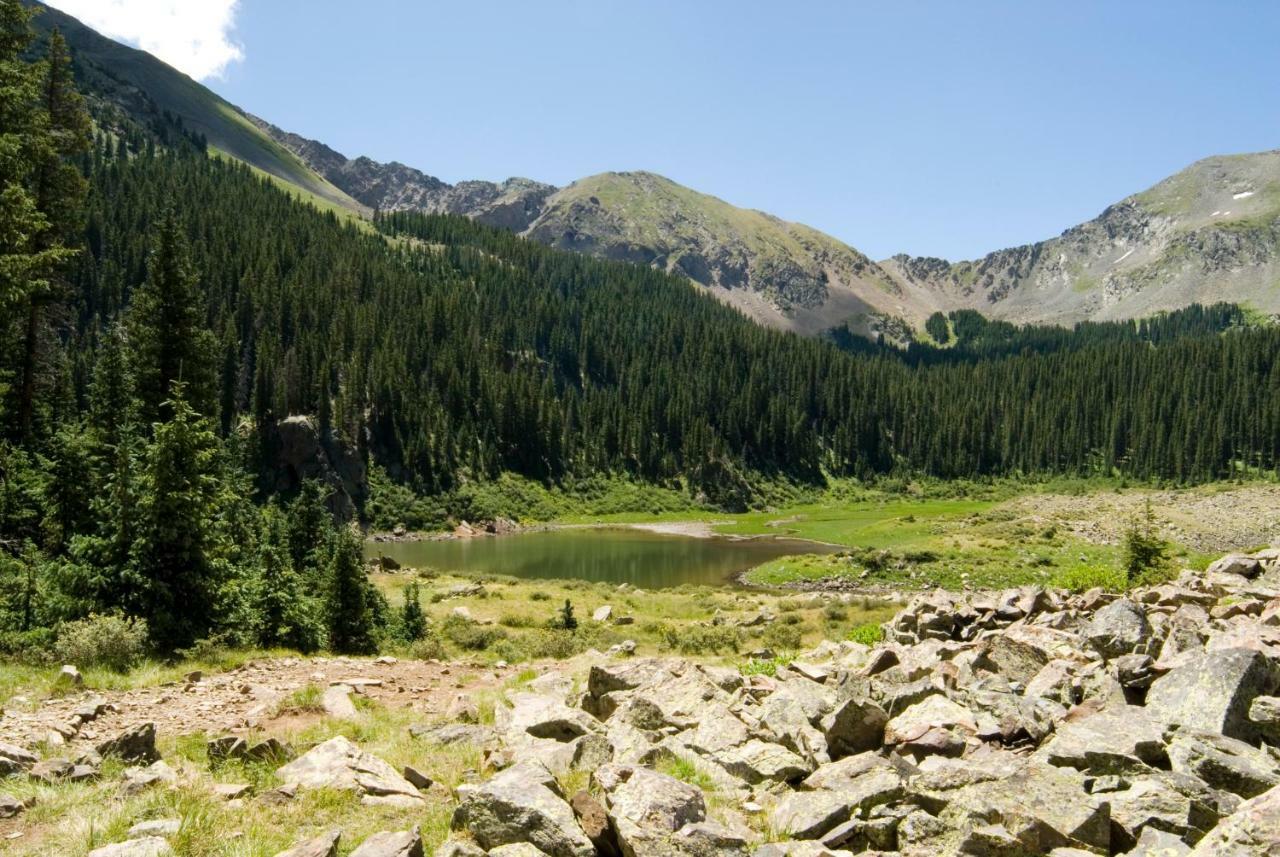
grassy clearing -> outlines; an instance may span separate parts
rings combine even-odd
[[[107,762],[100,783],[42,786],[15,779],[5,785],[17,798],[36,797],[36,805],[18,820],[0,823],[2,831],[21,830],[25,835],[6,844],[4,853],[22,857],[53,854],[81,857],[94,848],[124,839],[129,827],[141,821],[162,818],[181,818],[182,831],[170,841],[178,857],[271,857],[303,837],[331,828],[342,828],[344,855],[372,832],[421,826],[429,853],[446,838],[454,803],[442,794],[432,793],[421,810],[362,806],[353,794],[321,790],[301,793],[296,800],[277,804],[259,800],[261,794],[280,784],[271,765],[231,762],[211,767],[205,753],[203,734],[161,741],[160,752],[181,773],[182,784],[173,790],[155,789],[129,799],[118,795],[119,764]],[[360,724],[350,724],[322,719],[295,732],[275,735],[301,747],[342,734],[399,768],[409,764],[451,789],[465,779],[485,773],[480,752],[472,747],[443,747],[409,735],[408,726],[418,720],[411,711],[374,706],[366,710]],[[252,791],[241,808],[230,807],[213,794],[214,783],[248,784]]]

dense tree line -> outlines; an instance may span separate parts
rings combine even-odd
[[[677,279],[651,269],[560,252],[460,218],[381,212],[371,225],[317,211],[241,165],[209,157],[203,142],[172,126],[160,135],[101,110],[92,131],[70,83],[68,60],[55,35],[42,61],[24,61],[26,17],[16,0],[0,0],[0,327],[0,630],[23,636],[90,613],[117,612],[146,619],[154,643],[167,651],[220,632],[252,644],[367,650],[394,620],[362,574],[357,536],[332,524],[314,487],[295,498],[270,498],[256,476],[270,467],[272,429],[285,415],[309,413],[398,481],[423,494],[445,496],[462,485],[512,472],[548,483],[601,473],[687,487],[733,508],[750,502],[753,480],[776,477],[819,483],[829,475],[929,474],[946,478],[1120,471],[1143,479],[1208,480],[1252,470],[1276,473],[1280,451],[1280,330],[1243,325],[1235,308],[1196,309],[1145,323],[1021,329],[965,313],[930,322],[936,340],[956,338],[948,347],[895,350],[865,344],[855,355],[828,342],[764,329]],[[419,625],[408,608],[400,625]]]

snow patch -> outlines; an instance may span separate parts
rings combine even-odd
[[[1112,264],[1118,264],[1128,257],[1133,253],[1136,248],[1132,248],[1126,252],[1121,256],[1115,260]]]
[[[1232,200],[1237,200],[1247,198],[1252,196],[1255,192],[1250,190],[1237,193],[1232,196]]]
[[[1223,213],[1222,212],[1217,210],[1213,212],[1212,212],[1210,216],[1213,217],[1219,216]]]

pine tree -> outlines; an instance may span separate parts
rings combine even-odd
[[[575,630],[578,626],[578,622],[575,616],[573,606],[570,600],[566,599],[563,606],[559,612],[557,623],[558,627],[565,630]]]
[[[205,324],[204,302],[199,287],[199,279],[191,264],[189,248],[175,213],[168,211],[154,234],[147,266],[147,280],[135,294],[129,316],[129,335],[140,415],[144,423],[168,418],[170,414],[165,405],[173,382],[183,382],[190,408],[202,416],[214,416],[215,391],[214,374],[214,337]]]
[[[1136,585],[1147,575],[1161,568],[1166,562],[1167,543],[1160,538],[1150,500],[1145,501],[1143,513],[1134,520],[1124,534],[1124,565],[1129,582]]]
[[[421,605],[419,587],[417,583],[409,583],[403,591],[403,602],[400,620],[401,635],[405,642],[414,642],[421,639],[425,636],[427,628],[426,617]]]
[[[361,539],[350,528],[338,527],[333,530],[328,540],[327,561],[325,567],[328,589],[327,598],[328,640],[330,651],[346,654],[369,654],[377,651],[375,610],[370,595],[370,586],[361,560]]]
[[[307,653],[320,649],[324,641],[324,629],[318,601],[310,592],[303,575],[291,565],[284,516],[276,509],[269,507],[264,512],[259,551],[259,572],[252,599],[254,618],[259,628],[257,643],[265,648],[284,647]]]
[[[132,582],[138,589],[124,606],[127,612],[147,619],[154,643],[163,651],[174,651],[208,635],[218,614],[220,587],[227,568],[222,558],[219,528],[228,498],[224,493],[218,437],[209,421],[196,413],[186,400],[182,383],[175,382],[162,410],[172,416],[165,422],[156,424],[154,436],[145,451],[139,482],[138,535],[131,552]]]

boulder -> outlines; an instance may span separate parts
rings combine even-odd
[[[546,857],[546,853],[528,843],[513,843],[504,845],[489,851],[487,857]]]
[[[1276,787],[1242,804],[1233,814],[1222,821],[1198,843],[1191,853],[1192,857],[1275,857],[1280,840],[1280,787]]]
[[[1126,853],[1126,857],[1186,857],[1191,851],[1191,846],[1187,844],[1176,834],[1148,826],[1143,829],[1133,849]]]
[[[606,811],[599,801],[588,792],[583,790],[574,794],[570,800],[570,806],[582,829],[595,848],[598,857],[620,857],[620,851]]]
[[[524,735],[563,742],[571,741],[584,735],[604,732],[602,725],[585,711],[567,706],[561,698],[533,693],[516,693],[511,698],[512,708],[498,708],[495,724],[500,731],[510,736]]]
[[[714,753],[709,758],[732,775],[752,784],[769,781],[778,782],[790,782],[798,780],[812,772],[813,765],[781,745],[770,743],[757,739],[751,739],[742,745]]]
[[[1082,630],[1082,635],[1089,645],[1105,659],[1109,659],[1136,652],[1145,652],[1152,639],[1152,628],[1142,607],[1127,599],[1120,599],[1097,611]]]
[[[78,668],[73,665],[63,665],[57,677],[56,682],[59,686],[77,688],[83,686],[83,677]]]
[[[602,605],[594,610],[592,614],[592,621],[599,623],[604,623],[611,620],[613,613],[613,608],[609,605]]]
[[[770,826],[776,832],[795,839],[817,839],[848,820],[856,807],[839,792],[829,791],[815,791],[809,792],[793,791],[787,793],[778,801],[770,815]]]
[[[433,857],[486,857],[485,851],[468,840],[448,840],[440,845],[436,850]]]
[[[419,831],[416,827],[408,831],[375,833],[366,838],[348,857],[424,857],[424,845]]]
[[[1164,766],[1167,762],[1163,736],[1165,727],[1150,718],[1145,709],[1136,706],[1114,705],[1097,711],[1083,705],[1072,711],[1056,725],[1055,732],[1034,755],[1055,766],[1070,767],[1097,775],[1122,774]]]
[[[166,840],[160,837],[150,836],[104,846],[93,850],[88,853],[87,857],[171,857],[175,853]]]
[[[363,751],[345,737],[338,736],[317,746],[293,761],[277,769],[276,774],[283,782],[304,789],[327,788],[356,791],[366,802],[416,806],[421,805],[421,798],[417,789],[384,760]]]
[[[181,818],[166,818],[139,822],[128,829],[127,836],[133,839],[151,836],[168,837],[176,835],[181,830],[182,822]]]
[[[1280,697],[1268,696],[1261,696],[1253,699],[1248,712],[1248,718],[1256,727],[1260,735],[1266,740],[1274,744],[1280,744]]]
[[[332,830],[299,843],[288,849],[279,853],[274,857],[337,857],[340,831]]]
[[[121,790],[126,796],[135,795],[159,785],[176,786],[178,782],[177,771],[160,759],[146,767],[135,767],[127,768],[123,773],[123,780],[121,784]]]
[[[454,829],[467,829],[481,847],[488,850],[510,843],[528,842],[552,857],[595,857],[595,848],[578,823],[570,806],[560,795],[554,778],[544,766],[525,761],[503,771],[479,785],[465,784],[457,789],[458,804],[452,822]]]
[[[129,762],[154,762],[160,758],[156,748],[156,727],[154,723],[148,722],[129,727],[112,738],[98,744],[96,750],[102,757],[113,756]]]
[[[843,701],[828,715],[823,718],[821,723],[830,758],[836,759],[880,748],[883,744],[888,715],[880,705],[869,699],[856,696]]]
[[[904,749],[919,755],[955,755],[962,751],[967,738],[974,736],[978,730],[977,720],[971,710],[944,696],[935,695],[911,706],[886,724],[884,732],[884,744],[889,745],[899,745]]]
[[[1168,757],[1173,771],[1192,775],[1213,788],[1230,792],[1244,798],[1252,798],[1280,784],[1280,756],[1264,749],[1259,749],[1241,741],[1212,733],[1181,730],[1173,734],[1168,746]]]
[[[1216,575],[1220,574],[1235,575],[1247,579],[1251,579],[1262,573],[1263,569],[1262,563],[1254,557],[1237,553],[1233,553],[1224,556],[1210,564],[1206,570],[1206,575]]]
[[[35,798],[29,798],[22,800],[10,795],[0,794],[0,819],[14,818],[22,813],[35,803]]]
[[[0,742],[0,776],[5,776],[29,769],[39,761],[39,757],[24,748],[14,745]]]
[[[349,685],[340,684],[327,687],[322,694],[321,704],[326,715],[337,719],[348,720],[354,720],[358,718],[358,712],[351,698],[352,689]]]
[[[704,821],[706,817],[705,800],[701,791],[690,785],[647,768],[625,765],[610,764],[597,770],[593,776],[605,794],[607,810],[624,857],[649,857],[671,851],[678,853],[682,850],[674,841],[674,835],[686,825]]]
[[[1277,670],[1264,654],[1250,649],[1225,649],[1202,653],[1155,681],[1146,695],[1146,708],[1152,717],[1162,722],[1222,734],[1255,744],[1261,736],[1257,725],[1249,720],[1248,713],[1255,698],[1272,693],[1277,683]]]

